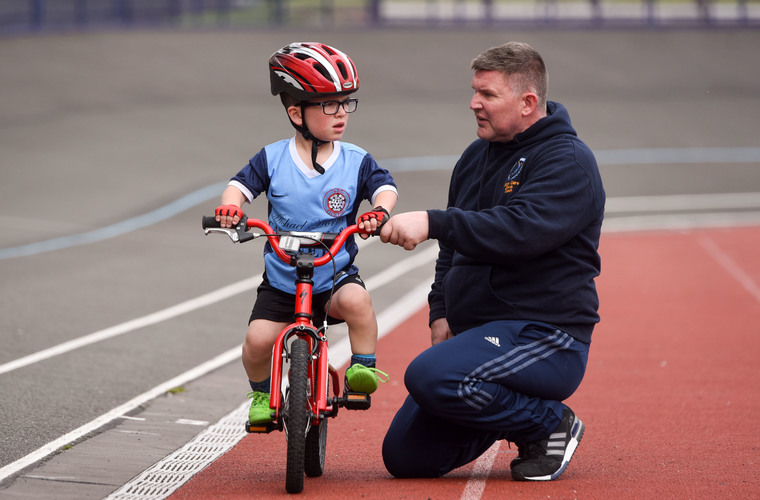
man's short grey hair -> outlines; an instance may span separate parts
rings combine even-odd
[[[512,91],[519,94],[528,91],[534,92],[538,97],[538,105],[540,109],[546,109],[546,104],[548,88],[548,76],[545,64],[540,54],[532,47],[525,43],[512,41],[486,50],[476,57],[471,64],[471,69],[475,71],[481,70],[486,71],[499,71],[509,78]]]

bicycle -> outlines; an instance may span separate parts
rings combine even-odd
[[[339,374],[328,362],[327,323],[320,327],[315,326],[311,315],[313,278],[315,268],[329,263],[350,235],[357,233],[372,234],[362,230],[356,225],[349,226],[337,234],[328,233],[285,231],[276,232],[264,221],[243,216],[235,227],[223,229],[213,216],[204,216],[202,222],[205,234],[226,233],[233,242],[243,243],[262,236],[266,237],[278,258],[296,268],[296,294],[294,322],[283,329],[276,339],[272,353],[270,407],[273,412],[273,421],[263,424],[245,424],[248,433],[267,433],[285,430],[287,444],[286,491],[297,494],[303,490],[304,476],[317,477],[323,475],[326,455],[327,419],[336,417],[340,406],[350,410],[365,410],[371,407],[371,398],[369,394],[346,391],[341,396]],[[288,385],[283,383],[283,367],[287,361],[289,365]],[[304,249],[323,248],[326,252],[318,257]],[[248,232],[252,228],[259,228],[263,233]],[[330,384],[333,389],[333,397],[328,396]]]

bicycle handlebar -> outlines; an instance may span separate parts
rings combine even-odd
[[[289,236],[298,238],[305,237],[314,241],[320,241],[323,233],[276,232],[264,221],[243,216],[237,225],[230,228],[222,228],[214,216],[202,216],[202,226],[206,235],[216,232],[227,234],[233,242],[243,243],[261,236],[266,236],[277,256],[284,262],[290,264],[293,256],[281,248],[280,238]],[[347,227],[336,235],[326,254],[314,259],[314,266],[318,267],[327,264],[343,245],[349,236],[356,233],[373,234],[361,229],[355,224]],[[254,227],[260,229],[265,233],[262,234],[248,232],[248,229]],[[287,249],[292,252],[298,249]]]

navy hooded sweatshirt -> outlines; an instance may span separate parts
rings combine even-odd
[[[547,115],[509,142],[499,143],[477,139],[464,152],[452,172],[447,210],[429,210],[429,237],[439,240],[440,249],[434,282],[429,298],[431,321],[445,316],[454,334],[496,320],[527,320],[551,324],[583,342],[590,343],[593,327],[598,321],[598,298],[594,282],[600,271],[598,248],[605,203],[605,195],[595,156],[577,136],[566,109],[559,103],[547,102]]]

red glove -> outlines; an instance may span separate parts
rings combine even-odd
[[[234,216],[242,217],[244,214],[240,207],[233,205],[223,205],[215,208],[215,216],[223,216],[236,217]]]
[[[374,219],[378,220],[379,224],[377,229],[379,229],[384,223],[388,221],[390,217],[388,211],[379,205],[378,207],[374,207],[372,211],[363,214],[358,218],[359,222],[365,222]]]

